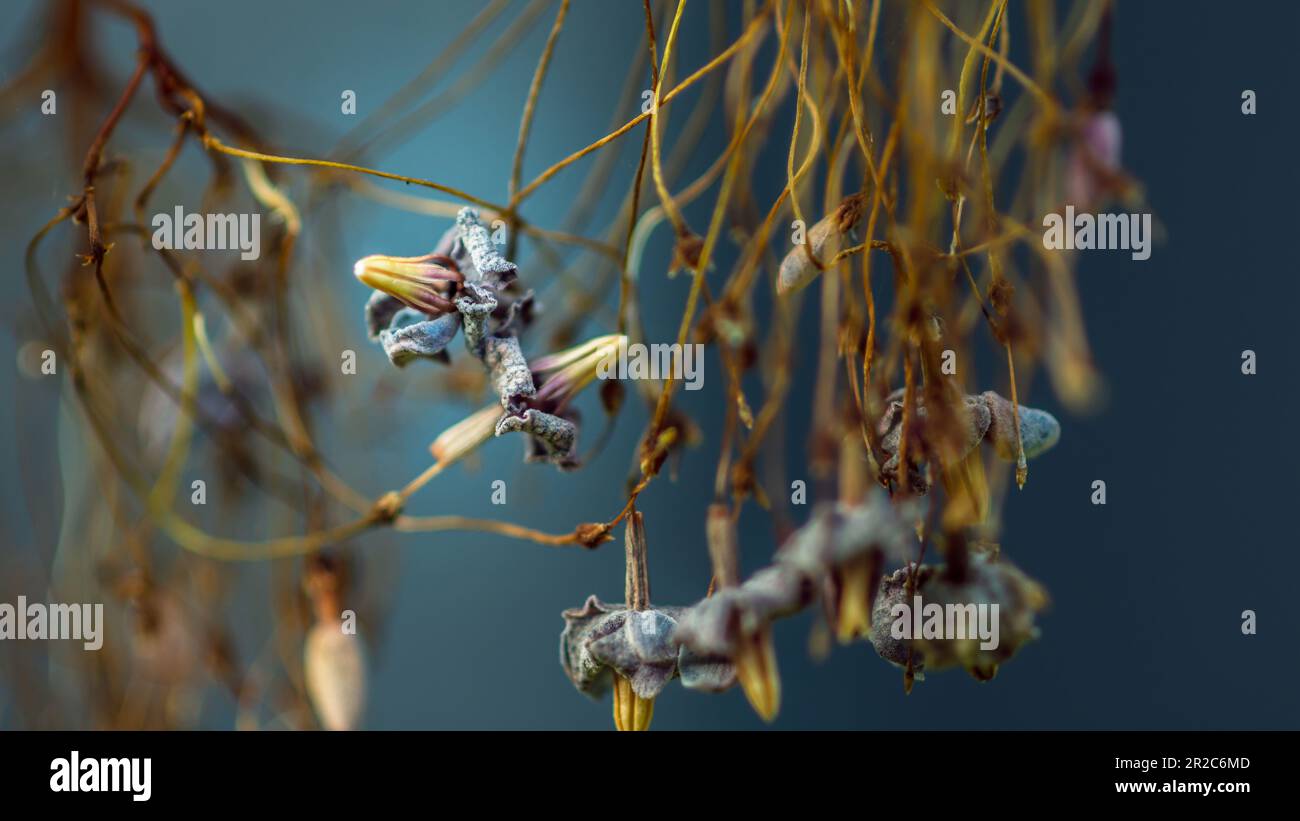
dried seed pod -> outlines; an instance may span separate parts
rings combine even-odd
[[[979,395],[991,411],[991,421],[985,438],[993,444],[998,456],[1011,462],[1017,459],[1016,434],[1013,404],[992,390]],[[1020,405],[1018,409],[1020,420],[1020,440],[1027,458],[1037,457],[1055,445],[1060,439],[1060,425],[1053,415],[1045,411]]]
[[[561,635],[561,665],[578,690],[598,699],[606,689],[613,689],[613,712],[617,730],[647,730],[654,712],[654,699],[673,677],[680,675],[687,686],[720,689],[730,686],[735,675],[727,661],[683,653],[673,637],[682,608],[657,608],[651,605],[644,517],[634,509],[629,513],[625,530],[625,605],[607,605],[591,595],[582,608],[563,612],[566,626]]]
[[[529,365],[539,386],[535,402],[557,409],[565,407],[574,396],[599,376],[605,380],[602,386],[602,393],[607,386],[619,386],[619,381],[608,378],[611,363],[615,361],[619,351],[627,342],[627,336],[620,334],[611,334],[592,339],[563,351],[535,358]]]
[[[742,638],[734,654],[733,660],[736,670],[736,676],[749,703],[763,720],[769,723],[774,720],[779,710],[781,693],[780,680],[770,628],[764,627],[753,634]]]
[[[484,352],[484,345],[488,334],[487,321],[497,307],[497,299],[490,289],[476,282],[466,283],[461,295],[456,298],[455,307],[460,312],[465,329],[466,346],[474,356],[481,359]]]
[[[708,689],[726,689],[732,679],[731,665],[725,658],[680,651],[675,635],[683,608],[662,606],[643,611],[630,611],[624,604],[608,604],[590,595],[582,607],[564,611],[565,627],[561,635],[560,650],[562,667],[576,689],[597,700],[614,687],[616,674],[630,683],[634,692],[644,699],[654,699],[674,676],[681,675],[684,685]]]
[[[304,671],[307,693],[323,728],[329,730],[351,730],[357,728],[365,708],[367,684],[364,642],[359,634],[344,634],[340,621],[320,621],[309,629],[304,648]]]
[[[808,249],[823,267],[845,246],[844,240],[855,232],[862,215],[863,196],[859,194],[845,198],[839,206],[808,229],[805,239],[807,247],[798,244],[786,254],[780,265],[777,283],[777,293],[784,295],[801,289],[813,280],[822,270],[809,254]]]
[[[922,679],[924,671],[960,666],[981,680],[987,679],[1000,663],[1011,657],[1024,644],[1038,636],[1034,616],[1048,604],[1046,594],[1042,587],[1008,562],[1002,561],[991,551],[978,551],[972,553],[966,574],[961,582],[952,582],[943,567],[918,566],[912,571],[901,569],[881,580],[875,605],[871,643],[881,657],[900,667],[911,670],[915,678]],[[945,614],[951,608],[960,608],[968,622],[971,608],[987,607],[996,623],[996,647],[983,648],[980,636],[953,637],[899,636],[910,626],[898,620],[910,618],[918,597],[925,608],[935,604]],[[909,572],[916,574],[909,583]]]
[[[645,731],[649,729],[654,710],[654,700],[640,697],[629,680],[617,674],[613,690],[613,711],[616,729],[620,731]]]
[[[749,703],[764,721],[773,721],[780,705],[780,682],[771,633],[767,621],[763,619],[740,625],[742,633],[733,640],[726,653],[733,661],[736,676]],[[706,535],[718,593],[706,601],[716,599],[722,605],[715,608],[713,618],[725,619],[732,624],[714,625],[715,631],[722,632],[737,621],[736,616],[754,618],[756,614],[743,612],[738,606],[742,599],[736,592],[739,581],[738,539],[734,520],[725,505],[715,504],[710,506],[706,527]],[[773,614],[781,609],[782,580],[769,573],[767,577],[759,575],[751,583],[749,595],[754,599],[761,599]],[[774,595],[764,597],[763,583],[770,580],[774,582]],[[711,618],[707,612],[703,619]]]
[[[941,466],[946,471],[960,469],[964,459],[979,457],[973,450],[982,441],[990,443],[999,457],[1011,461],[1018,460],[1015,426],[1016,407],[1020,418],[1020,437],[1026,458],[1033,458],[1047,451],[1059,441],[1060,425],[1053,415],[1045,411],[1025,406],[1015,406],[992,390],[981,394],[963,396],[963,430],[959,438],[963,445],[959,459]],[[901,389],[890,395],[888,406],[877,425],[881,448],[889,457],[881,467],[882,477],[896,477],[898,472],[898,454],[902,431],[903,405]],[[919,493],[929,492],[930,480],[910,458],[909,478],[912,489]],[[928,416],[923,397],[918,397],[917,420],[923,423]],[[977,482],[970,465],[966,479]],[[955,481],[962,477],[949,476]],[[978,498],[971,503],[978,506]],[[976,487],[974,493],[982,496]]]

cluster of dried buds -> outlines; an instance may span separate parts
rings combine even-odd
[[[370,337],[381,344],[392,363],[400,367],[420,358],[447,361],[447,348],[463,327],[466,349],[485,365],[502,410],[481,411],[443,435],[433,449],[441,461],[453,461],[491,436],[517,431],[530,435],[526,459],[547,461],[565,469],[577,467],[578,416],[568,401],[594,378],[599,361],[617,350],[621,336],[603,337],[529,364],[522,352],[517,333],[532,320],[533,292],[519,292],[516,266],[499,253],[475,209],[464,207],[431,254],[412,258],[372,255],[357,261],[354,271],[359,280],[375,290],[364,309]]]
[[[691,608],[650,606],[645,561],[645,538],[640,514],[633,514],[627,533],[627,604],[605,604],[593,595],[581,608],[565,611],[560,655],[565,671],[579,691],[597,698],[613,689],[616,727],[642,730],[648,725],[655,697],[674,676],[691,688],[719,692],[738,682],[757,714],[770,722],[779,710],[780,684],[771,632],[773,622],[818,602],[840,642],[867,640],[882,658],[903,668],[907,688],[926,671],[961,666],[979,680],[991,679],[999,664],[1036,636],[1035,616],[1048,602],[1043,589],[983,542],[969,545],[960,529],[943,534],[944,564],[923,565],[912,560],[925,504],[919,496],[902,493],[892,497],[881,485],[862,490],[855,478],[840,477],[848,491],[841,502],[818,505],[807,522],[780,547],[772,563],[743,581],[739,577],[738,546],[734,516],[724,504],[710,507],[706,536],[714,572],[714,590]],[[963,398],[966,437],[960,460],[980,459],[975,447],[987,441],[1002,458],[1014,460],[1021,451],[1031,458],[1050,448],[1059,438],[1059,423],[1048,413],[1014,405],[993,392]],[[989,648],[972,636],[896,635],[895,610],[916,598],[940,607],[995,608],[1000,640]],[[902,406],[898,393],[880,421],[881,447],[891,458],[882,474],[897,467]],[[918,468],[912,475],[913,490],[929,490],[928,476]],[[856,464],[861,441],[845,458]],[[924,407],[917,407],[916,423],[925,421]]]

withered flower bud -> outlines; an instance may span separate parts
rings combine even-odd
[[[454,312],[455,308],[448,296],[454,284],[463,281],[460,273],[441,263],[451,261],[434,253],[419,257],[396,257],[384,255],[369,255],[355,263],[354,274],[365,285],[390,296],[409,307],[430,315]]]

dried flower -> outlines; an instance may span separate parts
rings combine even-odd
[[[987,680],[995,674],[999,663],[1011,657],[1021,646],[1038,636],[1034,615],[1048,605],[1044,589],[1011,564],[1000,560],[995,550],[984,547],[973,550],[961,581],[951,579],[947,567],[922,565],[901,569],[881,580],[874,610],[874,625],[869,639],[879,655],[897,666],[908,669],[916,679],[923,679],[925,671],[961,666],[978,679]],[[912,607],[917,596],[928,606],[997,607],[998,637],[997,647],[982,649],[979,637],[954,638],[894,637],[894,624],[899,614]]]
[[[672,678],[679,676],[687,688],[714,691],[725,690],[734,683],[734,667],[724,658],[697,653],[679,645],[676,636],[679,618],[684,611],[681,607],[656,606],[644,611],[632,611],[624,604],[608,604],[593,595],[581,607],[564,611],[565,627],[561,635],[560,648],[561,662],[567,676],[580,692],[597,699],[613,688],[616,675],[628,681],[636,694],[643,699],[654,699]]]
[[[943,467],[952,468],[961,464],[983,440],[989,442],[999,457],[1011,461],[1018,459],[1014,405],[992,390],[981,394],[963,396],[961,418],[963,427],[958,439],[962,446]],[[1060,435],[1060,423],[1048,412],[1024,406],[1016,406],[1020,417],[1020,440],[1026,458],[1033,458],[1045,452],[1055,445]],[[899,468],[898,459],[904,416],[903,392],[899,390],[889,396],[889,403],[877,426],[881,449],[890,457],[881,467],[882,478],[897,478]],[[919,493],[926,493],[931,485],[928,475],[921,471],[917,461],[909,459],[908,473],[910,489]],[[923,397],[919,397],[916,418],[920,424],[927,420],[928,412]]]
[[[657,695],[672,678],[680,675],[686,687],[717,690],[728,688],[735,679],[730,666],[722,659],[699,657],[678,647],[674,637],[681,608],[651,606],[643,516],[634,510],[629,515],[625,533],[626,605],[609,605],[590,595],[583,607],[563,612],[566,626],[561,636],[561,664],[578,690],[596,698],[612,688],[615,726],[620,730],[648,730]]]
[[[601,364],[611,362],[616,358],[621,347],[626,345],[627,337],[621,334],[611,334],[592,339],[563,351],[534,359],[530,366],[540,385],[536,398],[538,402],[552,403],[557,408],[565,407],[569,400],[594,380],[598,374]]]

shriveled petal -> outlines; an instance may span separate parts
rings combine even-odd
[[[399,300],[380,291],[373,291],[365,306],[365,315],[368,335],[371,340],[378,340],[380,332],[390,327],[395,315],[405,307]]]
[[[512,336],[503,337],[489,336],[484,341],[483,361],[489,371],[494,387],[500,398],[502,406],[508,409],[519,407],[522,400],[535,395],[536,390],[529,366],[520,348],[518,339]]]
[[[487,333],[487,322],[492,313],[497,307],[497,300],[491,291],[477,283],[467,283],[462,294],[455,299],[455,306],[463,318],[465,326],[465,339],[467,348],[477,357],[482,357]]]
[[[613,671],[590,651],[591,642],[620,629],[626,614],[621,605],[608,605],[594,595],[589,597],[581,608],[570,609],[563,612],[565,627],[561,635],[560,646],[561,664],[566,674],[578,690],[595,699],[599,699],[613,685]]]
[[[435,358],[442,354],[455,336],[460,326],[460,320],[458,314],[448,314],[428,320],[423,313],[409,309],[404,309],[394,315],[390,329],[380,331],[379,338],[389,359],[400,368],[417,358]]]
[[[519,415],[507,413],[497,423],[496,432],[497,436],[510,432],[521,431],[529,434],[541,449],[538,456],[559,466],[564,467],[576,465],[576,448],[577,428],[573,423],[560,417],[530,408]]]
[[[492,241],[490,233],[480,220],[478,210],[467,207],[461,209],[456,218],[460,241],[470,255],[474,266],[482,280],[497,290],[516,278],[516,266],[501,255]]]

